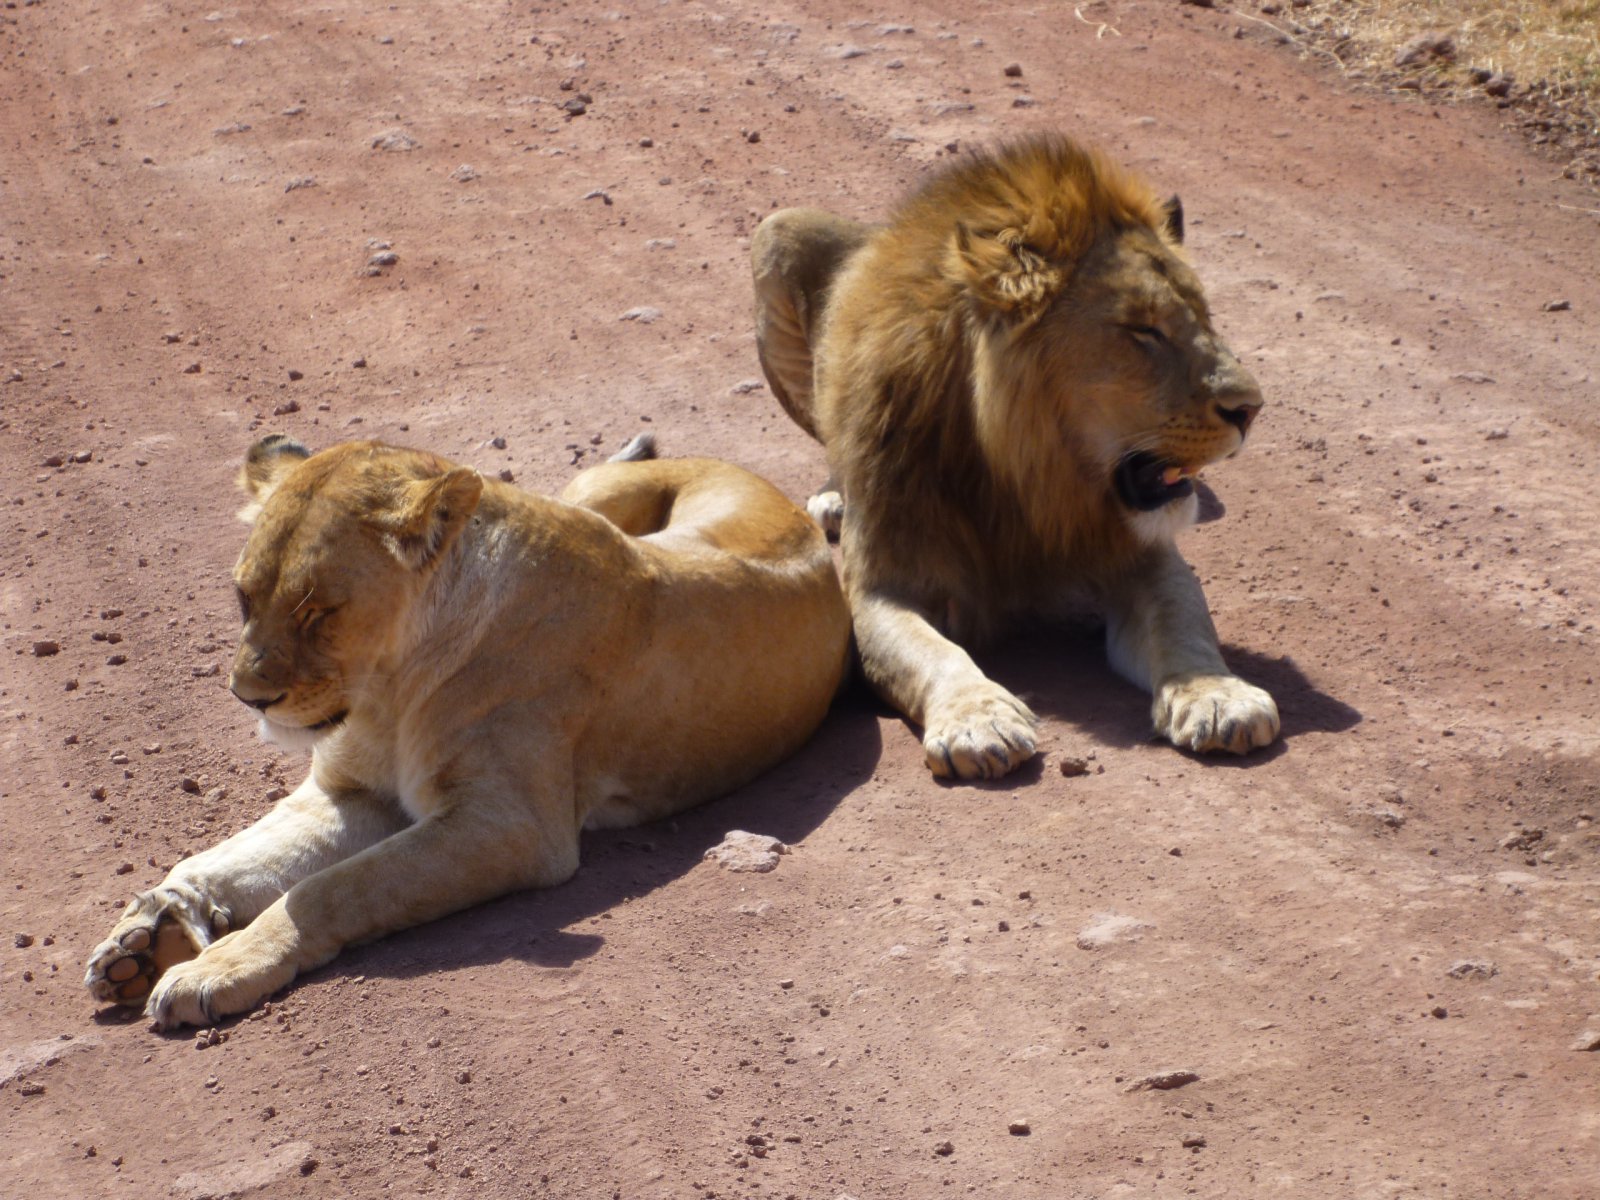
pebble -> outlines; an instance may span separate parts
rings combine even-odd
[[[1206,1137],[1199,1135],[1192,1135],[1182,1138],[1181,1142],[1182,1148],[1197,1149],[1204,1148],[1207,1144]]]
[[[1450,977],[1456,979],[1470,978],[1485,979],[1491,978],[1499,973],[1499,968],[1492,962],[1481,960],[1458,960],[1445,973]]]
[[[273,416],[279,416],[292,414],[300,411],[300,406],[298,402],[292,399],[274,407],[273,412]]]
[[[407,152],[417,149],[421,144],[408,133],[402,130],[393,130],[375,137],[371,143],[371,148],[392,152]]]
[[[746,379],[730,387],[730,394],[739,395],[749,394],[763,389],[765,385],[763,381],[758,379]]]
[[[198,362],[192,362],[183,368],[183,373],[188,374],[197,374],[202,372],[202,365]]]
[[[192,777],[185,776],[180,781],[180,787],[184,792],[192,794],[199,794],[201,787],[198,781]]]
[[[16,948],[28,948],[34,944],[34,940],[33,936],[25,933],[19,933],[14,936],[13,943]]]
[[[933,1149],[934,1154],[944,1157],[947,1157],[954,1153],[955,1147],[951,1141],[945,1140],[936,1144]]]
[[[1013,1136],[1027,1136],[1031,1135],[1031,1126],[1029,1122],[1025,1120],[1014,1120],[1008,1123],[1008,1132]]]
[[[735,872],[766,873],[777,867],[780,856],[790,853],[790,848],[776,838],[737,830],[729,832],[720,844],[707,850],[702,859],[715,861],[728,870]]]
[[[1090,767],[1086,759],[1067,757],[1060,760],[1060,774],[1065,777],[1076,777],[1089,774]]]
[[[33,642],[32,651],[35,657],[46,657],[53,656],[59,653],[60,649],[59,643],[51,640],[42,640]]]
[[[1572,1044],[1572,1049],[1581,1052],[1593,1052],[1600,1051],[1600,1026],[1584,1030]]]
[[[1549,312],[1556,312],[1569,311],[1572,307],[1571,301],[1564,299],[1548,301],[1543,306],[1542,311]]]
[[[1017,78],[1023,76],[1023,69],[1019,63],[1011,63],[1004,68],[1003,75],[1009,78]]]
[[[368,266],[381,268],[395,266],[399,260],[398,254],[391,250],[386,250],[373,254],[369,259]]]
[[[1200,1076],[1195,1071],[1179,1069],[1158,1072],[1145,1076],[1124,1089],[1128,1092],[1134,1092],[1146,1090],[1170,1090],[1185,1086],[1199,1080]]]
[[[629,309],[618,318],[621,321],[635,321],[641,324],[650,324],[660,319],[665,314],[658,308],[647,306],[640,306]]]

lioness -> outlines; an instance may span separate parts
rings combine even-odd
[[[935,175],[878,228],[807,209],[780,210],[761,223],[752,247],[760,362],[788,414],[824,445],[833,480],[811,506],[818,519],[839,521],[845,582],[865,674],[886,700],[923,728],[927,763],[937,777],[998,778],[1034,754],[1037,718],[1020,700],[984,676],[961,646],[989,635],[1018,610],[1051,609],[1080,594],[1104,610],[1111,663],[1153,693],[1155,731],[1181,747],[1242,753],[1274,740],[1280,724],[1272,697],[1233,675],[1224,664],[1199,583],[1174,546],[1174,535],[1196,519],[1194,477],[1204,466],[1237,453],[1263,400],[1255,382],[1214,332],[1200,282],[1180,253],[1182,209],[1102,157],[1061,136],[1038,136],[959,162]]]
[[[234,571],[244,626],[230,681],[235,696],[259,712],[265,737],[314,741],[310,777],[254,826],[174,867],[160,887],[136,897],[89,961],[86,983],[97,999],[144,1006],[158,1027],[206,1023],[247,1010],[345,946],[417,924],[523,887],[559,884],[578,867],[579,830],[651,821],[738,786],[796,750],[820,723],[848,663],[849,618],[825,538],[812,520],[763,480],[731,465],[705,460],[616,462],[580,474],[557,501],[531,495],[430,454],[360,441],[317,453],[276,435],[251,448],[241,475],[254,525]]]

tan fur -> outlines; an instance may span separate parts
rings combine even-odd
[[[1195,515],[1192,493],[1140,512],[1118,492],[1118,464],[1178,467],[1187,474],[1236,452],[1261,399],[1255,383],[1214,332],[1201,285],[1180,253],[1181,209],[1174,219],[1146,184],[1063,137],[1038,137],[968,159],[936,176],[878,229],[805,208],[784,210],[763,221],[752,246],[759,352],[769,382],[788,412],[825,445],[835,496],[814,497],[813,514],[838,514],[846,584],[866,675],[887,699],[923,728],[929,766],[938,776],[994,777],[1011,770],[1034,752],[1036,720],[1024,704],[984,676],[956,643],[982,640],[1018,612],[1082,595],[1104,608],[1113,663],[1154,694],[1156,732],[1187,748],[1243,752],[1275,738],[1279,720],[1269,695],[1233,677],[1221,660],[1203,596],[1171,540]]]
[[[848,660],[849,617],[826,543],[814,524],[770,485],[741,469],[704,459],[615,463],[580,474],[559,500],[535,497],[428,454],[368,442],[342,445],[314,456],[280,438],[254,446],[242,472],[255,523],[234,573],[246,619],[230,683],[238,698],[261,710],[264,734],[315,741],[309,779],[254,826],[175,867],[161,886],[136,898],[90,961],[86,983],[99,999],[145,1005],[159,1027],[206,1023],[247,1009],[343,948],[527,886],[558,884],[577,868],[579,829],[654,820],[736,787],[795,751],[822,720]]]

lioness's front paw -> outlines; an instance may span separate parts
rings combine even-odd
[[[1155,731],[1177,746],[1201,752],[1224,750],[1241,755],[1271,742],[1278,736],[1280,722],[1276,704],[1267,692],[1232,675],[1180,675],[1167,680],[1157,688],[1153,711]]]
[[[1035,751],[1037,719],[1027,706],[1001,687],[985,680],[981,686],[970,690],[930,714],[923,738],[927,764],[934,775],[941,778],[980,779],[999,779],[1032,757]]]
[[[841,530],[845,504],[842,494],[836,490],[826,490],[811,496],[807,501],[805,506],[808,513],[830,539],[837,540]]]
[[[190,887],[162,887],[137,896],[129,905],[107,939],[90,955],[84,984],[98,1000],[134,1006],[142,1005],[158,978],[172,966],[195,957],[219,933],[228,932],[228,914]]]
[[[159,1030],[184,1025],[212,1025],[223,1017],[248,1011],[293,979],[296,970],[265,938],[253,937],[251,927],[219,939],[194,959],[174,966],[159,979],[145,1009]]]

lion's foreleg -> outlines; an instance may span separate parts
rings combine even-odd
[[[518,795],[469,793],[444,799],[422,820],[362,851],[298,882],[245,928],[216,941],[200,955],[169,970],[152,992],[147,1011],[160,1027],[208,1023],[225,1015],[247,1011],[297,976],[333,958],[344,947],[440,917],[526,886],[552,884],[568,877],[577,866],[577,835],[569,782],[567,793],[540,806]]]
[[[1154,693],[1152,713],[1156,733],[1178,746],[1199,751],[1225,750],[1241,754],[1272,742],[1279,732],[1279,716],[1270,694],[1238,678],[1225,665],[1199,580],[1171,544],[1151,548],[1141,564],[1117,583],[1107,596],[1107,650],[1112,665],[1123,675]]]
[[[220,937],[247,924],[301,879],[373,844],[404,826],[405,820],[398,808],[361,793],[332,798],[310,778],[257,822],[214,847],[177,863],[158,887],[134,897],[106,940],[90,956],[85,982],[97,999],[141,1004],[159,976],[174,964],[193,958]]]
[[[1024,703],[985,676],[965,651],[938,632],[924,614],[881,595],[863,592],[852,596],[852,617],[866,678],[890,704],[923,727],[926,762],[936,776],[968,779],[1001,777],[1033,756],[1037,719]]]

